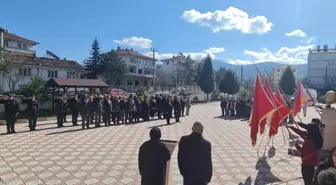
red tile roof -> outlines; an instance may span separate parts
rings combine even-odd
[[[36,66],[54,68],[65,68],[77,70],[84,70],[83,66],[78,63],[74,61],[68,60],[60,60],[42,57],[31,56],[29,55],[24,55],[16,53],[13,53],[9,54],[9,60],[15,64],[20,65]]]
[[[48,87],[84,87],[99,88],[103,88],[110,87],[104,81],[96,79],[78,79],[60,78],[51,78],[46,82],[45,86]]]
[[[118,53],[116,54],[121,55],[130,55],[145,59],[152,60],[153,60],[153,58],[143,54],[141,54],[133,50],[125,49],[123,49],[116,52]]]
[[[36,45],[40,43],[24,38],[19,36],[11,33],[5,32],[4,33],[4,39],[8,40],[19,41],[23,43],[31,44],[32,45]]]

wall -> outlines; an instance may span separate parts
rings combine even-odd
[[[327,81],[328,85],[336,86],[336,53],[334,52],[324,52],[323,50],[319,52],[313,52],[315,53],[310,52],[308,56],[308,78],[312,85],[318,88],[323,88],[327,85],[325,84],[326,78],[326,72],[327,74]]]

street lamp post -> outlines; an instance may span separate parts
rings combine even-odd
[[[153,80],[152,78],[153,86],[153,91],[155,95],[156,92],[156,83],[155,79],[156,75],[156,64],[155,53],[158,51],[154,48],[151,48],[151,50],[153,53]]]

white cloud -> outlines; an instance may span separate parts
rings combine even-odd
[[[246,12],[234,7],[230,7],[224,11],[218,10],[211,12],[202,13],[196,10],[192,9],[193,10],[184,11],[182,18],[187,22],[210,28],[215,32],[218,32],[224,30],[231,30],[235,29],[247,34],[262,34],[271,31],[271,27],[273,26],[273,23],[269,22],[265,16],[260,16],[250,17]]]
[[[313,37],[308,37],[305,42],[307,44],[309,44],[313,42],[315,38]]]
[[[192,59],[197,60],[201,60],[207,56],[208,54],[214,59],[216,57],[215,54],[225,52],[225,49],[222,47],[216,48],[218,47],[212,47],[210,48],[205,50],[201,52],[184,52],[183,54],[186,56],[190,55]],[[156,53],[156,55],[155,55],[158,60],[162,60],[164,59],[171,58],[175,55],[177,55],[178,54],[168,53],[161,53],[163,54]],[[147,53],[144,54],[151,57],[153,56],[153,55],[152,51]]]
[[[218,48],[214,47],[212,47],[208,49],[203,52],[210,53],[220,53],[225,51],[226,50],[222,47]]]
[[[228,63],[235,64],[250,64],[254,63],[273,62],[283,62],[291,64],[299,64],[306,63],[308,55],[309,49],[313,48],[313,45],[306,45],[302,46],[298,46],[294,48],[285,47],[281,47],[278,51],[274,52],[272,52],[266,48],[265,48],[261,51],[257,52],[257,51],[244,50],[244,54],[249,56],[253,58],[254,59],[250,60],[228,59]]]
[[[286,36],[291,37],[295,36],[296,37],[306,37],[307,36],[306,33],[299,29],[295,29],[297,30],[294,30],[291,32],[285,34]]]
[[[123,40],[114,40],[114,42],[118,44],[127,46],[131,47],[142,48],[148,49],[152,47],[151,46],[152,40],[148,39],[149,38],[138,37],[132,36],[132,37],[121,39]]]

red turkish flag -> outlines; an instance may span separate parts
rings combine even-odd
[[[260,77],[258,73],[255,80],[254,90],[253,105],[252,112],[250,118],[250,126],[251,130],[250,135],[253,147],[254,146],[255,146],[257,140],[257,136],[259,128],[259,124],[264,120],[265,120],[268,115],[274,112],[275,108],[273,104],[269,98],[264,90],[260,81]]]
[[[273,136],[277,134],[278,132],[278,128],[280,124],[289,114],[291,110],[290,109],[287,105],[283,98],[279,89],[278,88],[276,92],[276,96],[275,98],[277,102],[277,110],[278,111],[274,112],[271,122],[271,126],[269,132],[269,136]]]

